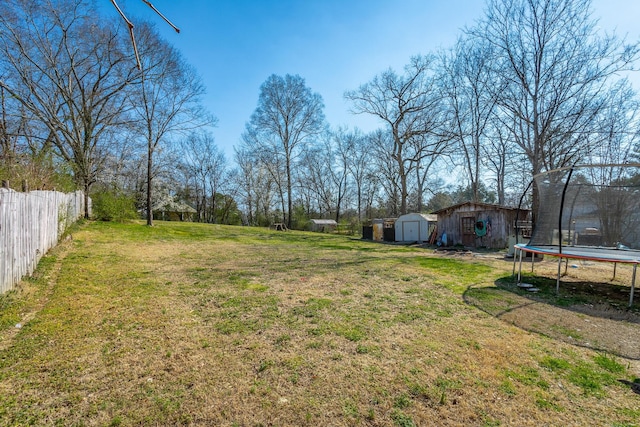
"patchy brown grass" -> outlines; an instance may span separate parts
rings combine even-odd
[[[640,301],[636,300],[632,308],[628,307],[632,270],[630,266],[618,265],[615,278],[612,264],[591,262],[569,261],[568,268],[562,263],[559,293],[556,294],[557,258],[548,257],[542,261],[537,261],[531,273],[531,262],[523,264],[523,281],[535,285],[540,291],[532,293],[518,287],[510,275],[498,280],[496,288],[468,289],[466,299],[485,311],[523,328],[574,344],[640,361]],[[481,302],[483,298],[491,302],[487,304]]]
[[[9,322],[0,323],[0,425],[314,425],[370,425],[374,426],[453,425],[634,425],[640,417],[640,397],[629,387],[640,374],[640,366],[623,347],[615,347],[585,326],[608,320],[608,335],[629,327],[628,338],[638,337],[638,323],[575,310],[573,305],[542,291],[535,296],[522,293],[508,279],[512,265],[495,256],[447,256],[422,249],[381,245],[338,236],[192,224],[160,223],[155,227],[93,223],[74,233],[74,240],[52,253],[34,278],[23,283],[22,292],[3,297],[1,307],[24,307],[23,327],[17,331]],[[614,311],[633,317],[635,313],[619,308]],[[579,327],[566,321],[570,317],[581,321]]]

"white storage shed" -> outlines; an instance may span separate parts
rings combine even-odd
[[[428,242],[431,233],[437,225],[437,215],[431,214],[410,213],[400,216],[395,223],[395,240],[398,242]]]
[[[329,219],[310,219],[310,230],[317,232],[331,232],[336,230],[338,224],[335,220]]]

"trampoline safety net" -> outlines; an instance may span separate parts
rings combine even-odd
[[[571,246],[640,250],[640,164],[625,164],[623,165],[583,165],[553,170],[537,175],[535,179],[539,194],[539,204],[538,214],[529,246],[552,246],[556,247]]]

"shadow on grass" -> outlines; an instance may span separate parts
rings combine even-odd
[[[495,283],[496,287],[527,298],[553,306],[563,308],[592,316],[615,320],[621,320],[640,324],[640,308],[638,300],[632,307],[628,307],[630,287],[626,285],[610,282],[586,281],[562,277],[558,291],[556,279],[532,275],[527,275],[522,277],[522,282],[532,285],[538,292],[530,292],[525,288],[519,287],[515,276],[506,276],[498,279]]]
[[[484,287],[468,286],[463,296],[465,302],[493,316],[527,331],[540,334],[575,345],[620,356],[631,359],[640,360],[640,309],[636,306],[628,308],[629,287],[610,283],[584,282],[573,281],[560,283],[560,292],[556,294],[556,279],[533,276],[528,276],[523,280],[539,289],[534,293],[518,286],[515,277],[506,276],[495,280],[495,287]]]
[[[626,385],[630,387],[631,390],[635,393],[640,395],[640,381],[638,380],[631,382],[631,381],[620,379],[622,380],[617,380],[621,383]]]

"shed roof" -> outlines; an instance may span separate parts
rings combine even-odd
[[[154,204],[152,208],[153,211],[176,212],[181,213],[196,213],[197,211],[192,207],[185,203],[177,201],[173,196],[169,196],[159,198]]]
[[[313,224],[320,225],[337,225],[337,223],[335,220],[329,219],[312,219],[310,220]]]
[[[437,222],[438,218],[436,214],[430,214],[414,213],[410,213],[400,216],[397,220],[397,222],[407,221],[408,220],[412,220],[423,219],[429,222]]]
[[[474,206],[482,210],[499,210],[516,211],[519,209],[516,207],[512,207],[495,204],[484,203],[480,202],[475,202],[467,201],[450,206],[439,210],[432,213],[439,215],[445,215],[460,208],[464,206]],[[520,208],[519,210],[523,212],[529,212],[529,209]]]

